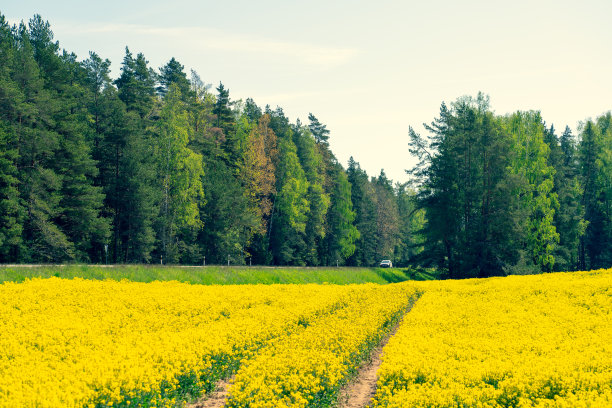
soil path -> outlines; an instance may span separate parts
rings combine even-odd
[[[369,362],[366,360],[359,369],[356,378],[340,391],[340,395],[338,399],[338,408],[364,408],[371,402],[376,392],[377,374],[379,368],[382,362],[382,350],[389,340],[397,331],[403,318],[400,321],[371,353]],[[221,408],[225,406],[225,402],[228,396],[230,387],[234,377],[224,380],[218,381],[215,391],[202,397],[194,403],[187,405],[187,408]],[[404,317],[409,312],[416,301],[416,299],[406,310]]]
[[[382,350],[389,340],[397,331],[403,319],[399,319],[401,320],[374,350],[372,350],[369,361],[366,360],[359,370],[356,378],[340,391],[340,395],[338,401],[338,408],[363,408],[370,404],[376,392],[377,386],[377,373],[382,361]],[[411,305],[406,311],[406,315],[412,307]]]
[[[233,376],[229,379],[222,380],[217,383],[215,391],[211,393],[204,396],[192,404],[188,404],[187,408],[223,408],[229,392],[229,388],[233,380]]]

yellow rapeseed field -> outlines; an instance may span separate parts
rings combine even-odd
[[[599,408],[612,407],[612,270],[575,273],[559,273],[525,277],[512,277],[465,281],[430,282],[425,285],[425,293],[404,320],[399,330],[384,349],[374,407],[588,407]]]
[[[272,285],[206,286],[169,282],[143,283],[50,278],[0,284],[0,407],[180,407],[195,396],[211,390],[217,380],[235,372],[228,407],[335,407],[338,391],[355,372],[358,365],[420,295],[411,312],[406,314],[399,330],[385,348],[373,407],[612,407],[612,270],[519,277],[381,285]]]
[[[213,383],[274,338],[287,336],[304,326],[298,322],[310,321],[344,308],[360,290],[360,286],[300,285],[200,286],[171,282],[140,283],[108,281],[68,280],[53,278],[0,285],[0,407],[146,406],[178,406],[187,393],[210,389]]]

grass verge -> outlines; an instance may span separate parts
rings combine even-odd
[[[396,268],[389,269],[375,268],[329,267],[311,267],[215,266],[193,267],[137,265],[97,266],[89,265],[50,265],[46,266],[0,266],[0,282],[22,282],[27,279],[58,277],[69,279],[78,278],[97,280],[111,279],[119,281],[123,279],[138,282],[167,281],[176,281],[194,284],[212,285],[249,284],[299,284],[314,283],[347,284],[374,283],[382,284],[402,282],[408,280],[420,280],[431,279],[431,277],[415,273],[413,270]]]

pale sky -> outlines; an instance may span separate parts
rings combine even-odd
[[[12,23],[29,20],[36,12],[49,21],[60,46],[85,60],[91,50],[112,61],[113,76],[117,77],[126,44],[134,54],[142,52],[155,70],[174,57],[185,66],[185,71],[196,70],[204,82],[216,87],[221,80],[234,100],[252,97],[259,106],[281,106],[290,120],[306,122],[310,111],[331,130],[330,146],[344,167],[352,155],[372,177],[383,169],[395,182],[408,180],[404,171],[415,163],[408,151],[408,126],[422,132],[422,123],[437,117],[441,101],[450,102],[463,95],[476,95],[479,90],[491,96],[492,109],[499,114],[531,109],[540,110],[548,124],[554,124],[559,135],[568,124],[575,133],[578,122],[612,109],[612,0],[550,1],[439,0],[435,1],[309,1],[199,0],[150,1],[109,0],[102,2],[64,0],[44,1],[19,0],[0,6],[0,11]]]

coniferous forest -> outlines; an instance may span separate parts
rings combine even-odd
[[[330,130],[311,113],[307,123],[291,123],[281,108],[259,107],[254,100],[233,100],[224,84],[212,88],[192,70],[189,74],[175,58],[155,70],[143,54],[135,54],[126,47],[118,78],[110,78],[110,62],[91,51],[85,60],[59,47],[49,24],[36,14],[28,23],[12,26],[0,15],[0,263],[112,262],[121,263],[225,264],[328,265],[374,266],[382,259],[392,259],[397,266],[434,267],[447,277],[458,278],[608,267],[612,266],[612,116],[609,112],[593,119],[585,119],[575,134],[549,126],[537,111],[521,111],[501,116],[494,113],[486,96],[464,97],[442,107],[423,135],[408,129],[406,163],[415,155],[420,161],[410,170],[411,183],[396,184],[383,173],[370,177],[352,157],[345,170],[329,147]]]

